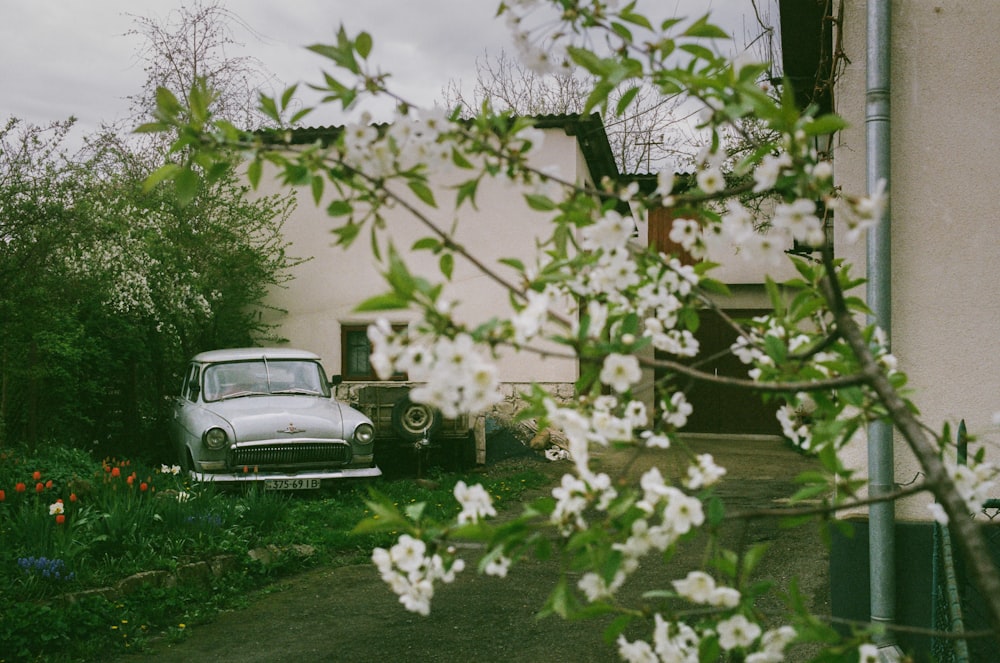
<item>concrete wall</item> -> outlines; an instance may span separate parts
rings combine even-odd
[[[291,256],[312,258],[292,270],[293,281],[272,291],[267,302],[288,314],[274,314],[269,321],[277,325],[276,332],[292,345],[319,353],[329,374],[341,374],[341,323],[370,323],[378,315],[354,311],[357,305],[367,298],[389,290],[372,255],[367,228],[348,250],[335,246],[331,229],[341,222],[325,215],[325,203],[315,207],[308,191],[300,189],[298,207],[284,228]],[[514,271],[496,262],[501,257],[516,257],[531,265],[535,254],[535,238],[548,229],[547,216],[529,209],[517,188],[486,179],[480,187],[475,211],[467,203],[457,215],[459,222],[455,240],[508,279],[514,278]],[[510,310],[507,293],[460,256],[456,261],[452,282],[444,294],[457,302],[456,314],[460,319],[477,323]],[[387,228],[381,235],[384,241],[392,241],[415,274],[437,275],[437,257],[426,251],[411,253],[409,249],[417,239],[431,234],[427,228],[402,208],[384,210]],[[500,362],[501,380],[508,382],[574,382],[578,374],[576,361],[539,358],[536,354],[507,352]],[[531,164],[540,168],[556,168],[560,177],[582,182],[589,176],[576,140],[560,129],[546,129],[544,142]],[[426,209],[428,216],[445,229],[451,228],[456,219],[453,202],[455,194],[442,179],[434,189],[440,210]],[[387,312],[384,316],[394,322],[411,320],[411,312]],[[261,187],[264,194],[279,191],[279,184],[269,178]]]
[[[891,173],[893,349],[914,390],[913,398],[929,428],[939,431],[943,423],[966,419],[970,430],[990,445],[989,456],[997,459],[997,435],[990,418],[1000,407],[1000,238],[997,225],[997,180],[994,167],[1000,145],[1000,118],[996,111],[1000,90],[1000,51],[992,46],[1000,32],[1000,13],[995,0],[908,0],[892,3]],[[836,180],[846,191],[865,191],[865,1],[847,0],[844,29],[846,56],[851,59],[835,93],[836,110],[851,122],[835,151]],[[899,438],[896,442],[896,481],[905,483],[917,478],[918,468]],[[897,506],[898,519],[927,519],[924,497]],[[865,247],[837,245],[840,254],[863,268]],[[864,468],[867,451],[859,446],[849,456],[853,466]]]

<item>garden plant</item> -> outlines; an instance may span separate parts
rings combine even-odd
[[[555,582],[546,610],[569,617],[616,614],[607,638],[626,661],[779,661],[792,640],[821,642],[823,660],[875,660],[877,629],[840,634],[792,604],[781,625],[766,624],[754,607],[757,589],[748,579],[759,551],[719,551],[704,564],[648,593],[641,605],[624,605],[616,593],[640,564],[657,564],[697,529],[712,528],[728,516],[711,488],[726,472],[709,457],[691,454],[689,470],[675,477],[653,469],[628,486],[594,468],[589,461],[593,445],[635,449],[684,445],[679,437],[690,411],[680,379],[724,380],[777,400],[785,435],[822,462],[823,471],[802,478],[800,497],[824,500],[814,515],[836,526],[835,511],[871,503],[859,497],[860,482],[841,461],[838,453],[873,422],[890,422],[907,442],[923,469],[925,479],[905,492],[932,491],[936,520],[950,523],[969,570],[986,600],[991,628],[1000,635],[1000,584],[974,519],[996,470],[979,455],[968,468],[956,468],[947,425],[935,436],[918,420],[884,332],[870,321],[850,266],[833,255],[825,229],[855,241],[879,223],[887,202],[883,188],[859,194],[835,187],[830,163],[816,145],[845,126],[839,116],[798,108],[789,86],[770,86],[767,63],[725,57],[716,46],[728,37],[706,17],[652,22],[630,3],[537,0],[500,3],[499,14],[508,22],[525,65],[539,73],[581,67],[596,80],[585,107],[621,116],[644,85],[667,97],[682,93],[699,108],[698,127],[706,138],[692,187],[675,190],[672,171],[661,172],[654,192],[607,181],[588,187],[531,169],[528,156],[541,140],[530,119],[492,112],[487,103],[473,118],[418,108],[392,91],[392,78],[368,62],[375,46],[371,34],[338,32],[336,43],[309,47],[336,67],[313,87],[348,111],[364,98],[390,99],[398,112],[386,126],[351,123],[330,144],[294,145],[284,131],[308,115],[293,87],[277,98],[263,97],[261,107],[281,129],[250,134],[211,116],[212,91],[197,84],[184,102],[162,90],[157,118],[141,131],[175,131],[174,159],[149,179],[150,188],[169,179],[180,191],[192,191],[212,180],[219,157],[240,149],[254,185],[274,166],[283,182],[308,188],[334,219],[333,233],[346,248],[365,233],[388,281],[386,294],[363,303],[361,310],[408,308],[420,314],[404,333],[380,323],[370,327],[375,369],[386,378],[397,370],[426,385],[412,394],[448,414],[485,408],[498,399],[494,353],[504,348],[537,353],[543,338],[560,348],[543,352],[580,360],[576,402],[559,405],[540,387],[523,396],[531,403],[523,414],[565,433],[575,468],[548,497],[532,505],[514,525],[492,526],[489,494],[474,485],[457,486],[458,518],[444,521],[376,499],[361,531],[397,530],[398,540],[372,554],[379,572],[407,609],[423,614],[432,610],[435,587],[462,570],[465,562],[449,553],[451,540],[469,537],[487,546],[478,570],[499,576],[526,554],[549,554],[550,533],[567,569]],[[674,218],[671,237],[689,257],[702,258],[709,243],[720,241],[740,247],[737,257],[767,264],[792,260],[799,277],[782,284],[768,281],[772,311],[753,320],[729,320],[740,337],[731,349],[747,366],[746,379],[719,378],[697,368],[699,316],[726,287],[712,277],[714,264],[629,246],[633,222],[616,211],[622,202],[640,209],[668,206]],[[428,210],[446,206],[460,212],[475,205],[478,187],[489,177],[520,187],[528,204],[551,218],[535,254],[486,265],[455,241],[452,228],[436,224]],[[514,313],[504,318],[462,322],[451,315],[457,304],[441,295],[457,260],[467,260],[508,291]],[[382,226],[385,207],[406,209],[427,234],[414,248],[438,255],[439,274],[413,273]],[[660,368],[655,415],[635,396],[643,368]],[[767,195],[775,201],[765,218],[755,218],[741,201]],[[432,185],[446,171],[454,196],[444,201]],[[647,625],[646,638],[626,638],[639,622]],[[810,250],[811,258],[785,252],[793,244]]]
[[[0,660],[93,660],[99,656],[138,650],[151,638],[182,639],[190,626],[212,618],[218,610],[243,604],[254,590],[283,575],[321,564],[334,565],[364,562],[373,546],[390,544],[392,537],[386,533],[353,534],[357,521],[373,515],[365,503],[372,487],[400,509],[420,503],[433,518],[449,519],[459,510],[451,495],[455,484],[469,479],[443,472],[422,487],[407,479],[383,480],[373,486],[360,484],[338,486],[316,493],[290,494],[259,489],[225,490],[188,481],[175,465],[150,465],[125,459],[94,459],[84,452],[55,445],[45,452],[27,454],[7,448],[0,463],[0,590],[6,601],[0,616]],[[535,473],[496,477],[488,484],[493,500],[514,501],[526,489],[538,486],[545,478]]]

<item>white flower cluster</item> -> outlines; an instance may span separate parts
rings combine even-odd
[[[381,319],[368,327],[368,336],[372,346],[371,363],[380,379],[386,379],[396,372],[405,372],[411,380],[422,383],[409,392],[413,401],[427,404],[440,409],[444,417],[453,418],[464,412],[478,412],[502,400],[496,366],[481,353],[470,335],[461,332],[453,339],[445,337],[432,339],[419,335],[414,326],[399,332],[394,331],[386,320]]]
[[[589,462],[590,456],[589,451],[591,443],[605,447],[614,442],[632,442],[635,430],[647,426],[648,416],[645,404],[638,400],[620,401],[614,395],[604,395],[587,404],[581,403],[578,408],[558,406],[552,399],[545,399],[546,416],[551,426],[562,431],[567,438],[569,455],[573,460],[580,477],[590,478]],[[627,373],[639,364],[627,360],[636,358],[626,355],[618,355],[619,359],[604,363],[608,379],[619,379],[618,371]],[[645,436],[646,446],[669,447],[669,440],[651,434]],[[628,378],[622,377],[622,385]]]
[[[565,537],[576,531],[582,531],[588,527],[583,515],[586,509],[595,504],[599,510],[605,510],[617,494],[612,486],[610,477],[605,473],[595,474],[588,472],[589,476],[585,479],[567,473],[563,475],[560,485],[551,491],[557,502],[549,519]]]
[[[704,523],[704,514],[701,501],[672,486],[667,485],[658,469],[653,467],[639,480],[644,495],[636,505],[649,516],[633,520],[627,539],[611,546],[622,555],[622,564],[610,580],[594,571],[585,573],[578,582],[578,587],[590,602],[612,597],[632,573],[639,568],[642,558],[655,551],[663,552],[685,534]],[[617,495],[607,474],[591,474],[589,478],[583,479],[567,474],[552,492],[556,505],[549,519],[564,536],[587,528],[584,512],[590,508],[605,512]],[[715,588],[713,582],[711,595],[715,600],[712,605],[734,607],[739,601],[739,592],[725,588]]]
[[[173,465],[169,466],[162,463],[159,472],[162,474],[167,474],[178,475],[181,471],[181,467],[178,465]]]
[[[656,613],[652,643],[641,640],[630,642],[622,634],[617,641],[620,657],[630,663],[689,663],[699,661],[699,648],[702,638],[713,633],[709,628],[700,633],[686,623],[668,621]],[[784,626],[764,632],[758,625],[739,613],[718,623],[714,632],[718,637],[720,647],[726,651],[739,649],[745,651],[751,650],[744,659],[747,663],[779,663],[785,660],[785,650],[797,634],[791,626]]]
[[[946,470],[955,484],[956,489],[966,504],[969,514],[974,517],[982,512],[986,501],[993,498],[997,485],[998,467],[992,462],[983,462],[968,464],[964,463],[960,464],[950,459],[945,464]],[[939,503],[934,502],[928,505],[935,520],[942,525],[947,525],[949,521],[948,515]]]
[[[689,466],[685,477],[683,481],[684,486],[691,490],[696,490],[702,488],[711,486],[718,482],[726,473],[726,469],[715,464],[712,454],[700,454],[696,456],[696,463]]]
[[[517,55],[522,63],[531,71],[542,76],[567,72],[569,65],[568,59],[558,40],[559,35],[558,31],[552,31],[552,35],[546,44],[538,30],[528,27],[528,19],[531,14],[548,9],[545,4],[536,0],[515,0],[504,4],[506,26],[511,34]],[[543,27],[542,34],[547,31]]]
[[[414,114],[398,115],[383,132],[373,125],[371,116],[365,112],[359,121],[345,126],[342,141],[342,159],[345,164],[374,178],[387,178],[401,172],[411,171],[420,165],[427,172],[442,172],[451,166],[451,143],[441,140],[441,133],[448,130],[448,121],[443,109],[437,108],[430,110],[422,110]]]
[[[407,610],[426,616],[430,611],[430,603],[434,593],[434,582],[438,580],[447,583],[453,582],[457,574],[464,569],[464,560],[454,559],[449,566],[439,554],[427,555],[427,547],[425,541],[403,533],[399,538],[396,544],[389,549],[377,548],[373,551],[372,558],[383,579],[399,597],[399,600]]]
[[[496,516],[496,511],[492,503],[492,499],[484,487],[480,484],[469,486],[461,480],[456,483],[453,493],[461,507],[461,511],[457,518],[459,524],[472,523],[478,522],[480,518]]]
[[[675,580],[671,583],[678,595],[694,603],[718,607],[733,608],[739,604],[740,594],[738,590],[724,586],[718,586],[713,577],[702,571],[690,571],[683,580]]]

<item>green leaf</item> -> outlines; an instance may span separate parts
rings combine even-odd
[[[371,51],[373,43],[371,35],[365,31],[358,34],[355,40],[355,49],[362,59],[367,59]]]
[[[652,31],[653,27],[645,15],[634,13],[632,10],[636,4],[633,2],[619,12],[619,18],[625,21],[645,28]]]
[[[460,207],[464,201],[468,200],[473,208],[473,209],[477,209],[475,198],[478,188],[479,181],[475,179],[464,181],[458,188],[458,193],[456,197],[456,208]]]
[[[415,503],[409,504],[404,508],[404,512],[407,518],[413,522],[418,523],[421,519],[428,503],[425,502]]]
[[[782,317],[785,311],[783,298],[778,284],[769,276],[767,275],[765,285],[775,316]]]
[[[555,614],[567,619],[572,613],[575,602],[574,598],[565,577],[561,577],[556,586],[551,593],[540,615]]]
[[[764,339],[764,349],[768,356],[772,358],[776,363],[781,364],[787,359],[787,347],[781,339],[773,335],[768,334]]]
[[[523,273],[525,269],[524,264],[522,261],[515,258],[504,258],[499,260],[500,263],[507,265],[513,268],[519,272]]]
[[[557,205],[550,199],[546,196],[538,194],[524,194],[524,197],[530,208],[539,211],[551,211],[556,209]]]
[[[354,310],[358,312],[365,312],[406,309],[409,305],[409,300],[393,292],[371,297],[360,303]]]
[[[721,524],[725,517],[725,510],[724,503],[718,497],[712,496],[707,502],[707,521],[710,526],[717,526]]]
[[[424,237],[419,239],[412,245],[411,250],[415,251],[424,250],[429,250],[436,253],[441,250],[443,246],[440,240],[434,237]]]
[[[719,27],[708,22],[709,15],[707,14],[693,23],[683,33],[684,36],[699,38],[716,39],[729,39],[729,35]]]
[[[287,109],[292,100],[297,89],[297,84],[294,84],[284,90],[281,99],[281,106],[282,110]]]
[[[610,66],[607,60],[599,58],[596,54],[589,50],[576,47],[568,47],[567,52],[573,62],[582,67],[595,76],[605,76],[609,71]]]
[[[454,268],[454,257],[452,253],[448,252],[442,254],[439,260],[439,267],[442,274],[449,280],[451,280]]]
[[[717,58],[716,54],[708,48],[698,44],[683,44],[678,48],[692,55],[698,59],[708,62],[714,62]]]
[[[265,95],[260,96],[259,108],[263,113],[264,115],[278,123],[280,123],[280,113],[276,103],[272,97]]]
[[[353,206],[347,201],[338,199],[333,201],[327,206],[326,210],[328,215],[333,217],[350,215],[353,211]]]
[[[170,90],[164,87],[158,87],[156,91],[156,98],[157,116],[163,119],[172,119],[183,109],[177,98]]]
[[[322,198],[324,190],[325,181],[323,177],[319,175],[314,175],[311,179],[311,190],[314,203],[318,205]]]
[[[817,135],[828,134],[845,129],[849,126],[846,120],[835,114],[826,114],[806,123],[803,129],[807,135]]]
[[[188,169],[182,169],[176,175],[174,180],[177,190],[178,202],[183,206],[189,204],[197,195],[201,186],[201,178],[195,171]]]
[[[606,80],[602,80],[595,84],[585,103],[583,112],[588,113],[598,107],[603,107],[606,103],[608,97],[614,89],[614,84]]]
[[[298,123],[305,117],[312,112],[313,108],[305,108],[295,113],[289,120],[289,123],[294,125]]]
[[[262,174],[263,165],[261,159],[257,158],[250,162],[247,169],[247,177],[252,187],[256,189],[259,185]]]
[[[163,122],[151,122],[149,123],[144,123],[133,129],[133,133],[159,133],[168,130],[171,126],[170,124]]]
[[[350,246],[359,234],[362,226],[352,222],[348,222],[343,225],[333,229],[331,232],[337,236],[337,240],[336,244],[342,246]]]
[[[741,569],[742,577],[747,578],[751,577],[756,568],[763,559],[770,546],[768,543],[758,543],[751,546],[743,556]]]
[[[163,181],[175,178],[181,172],[182,167],[176,164],[168,163],[158,168],[145,179],[142,188],[143,192],[148,192],[154,188]]]
[[[699,663],[714,663],[722,659],[722,652],[718,636],[714,634],[703,637],[699,644]]]
[[[624,24],[612,20],[611,25],[612,30],[620,37],[624,40],[630,42],[634,40],[632,33]]]
[[[620,117],[623,115],[640,90],[640,87],[635,86],[623,93],[616,106],[616,115]]]
[[[437,207],[432,191],[426,184],[426,183],[418,179],[410,179],[408,182],[408,186],[413,193],[424,203],[432,207]]]

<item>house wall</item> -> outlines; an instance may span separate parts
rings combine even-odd
[[[1000,135],[996,106],[1000,93],[1000,51],[990,47],[1000,30],[1000,14],[994,0],[910,0],[892,3],[891,54],[891,138],[892,344],[901,369],[909,375],[914,400],[929,428],[940,431],[943,423],[966,419],[970,432],[989,445],[988,456],[997,459],[997,429],[991,422],[993,413],[1000,410],[1000,275],[1000,244],[996,229],[997,201],[994,167]],[[851,122],[835,152],[836,180],[847,191],[865,191],[865,1],[851,0],[845,3],[844,44],[849,63],[836,89],[836,110]],[[919,478],[918,469],[903,440],[896,438],[896,481],[903,484]],[[897,505],[897,518],[927,520],[925,496]],[[838,253],[864,268],[864,245],[849,247],[838,242]],[[849,450],[848,462],[863,471],[867,452],[862,443]]]
[[[299,206],[284,226],[291,256],[312,258],[292,270],[293,280],[282,288],[272,289],[267,303],[288,313],[272,313],[267,321],[276,325],[275,333],[293,345],[319,353],[329,374],[341,374],[341,323],[370,323],[379,315],[354,311],[359,302],[388,290],[372,253],[367,227],[348,250],[335,246],[331,229],[340,223],[325,214],[326,203],[315,207],[308,190],[298,190]],[[457,216],[459,222],[455,240],[507,279],[514,279],[514,271],[496,262],[501,257],[516,257],[531,265],[535,256],[535,238],[546,229],[547,216],[528,208],[517,188],[487,179],[481,185],[474,210],[467,203],[457,215],[453,210],[454,193],[443,179],[433,188],[440,210],[427,210],[428,216],[445,229],[451,228]],[[445,291],[445,297],[455,301],[457,318],[477,323],[510,310],[507,293],[463,258],[457,256],[451,285]],[[578,377],[576,361],[541,357],[530,353],[505,352],[499,363],[501,381],[512,383],[526,382],[571,383]],[[432,233],[405,210],[398,208],[385,210],[386,230],[380,234],[383,242],[390,241],[404,257],[413,274],[437,275],[437,257],[425,251],[413,253],[409,250],[416,240]],[[561,177],[582,182],[587,176],[586,164],[575,140],[561,129],[545,129],[545,138],[531,164],[540,168],[555,168]],[[392,322],[405,322],[412,318],[412,312],[385,312],[384,316]],[[281,185],[266,177],[261,189],[263,194],[277,192]]]

